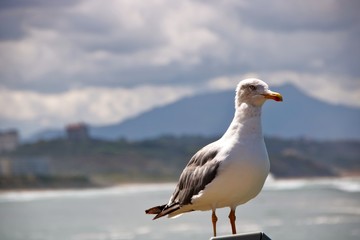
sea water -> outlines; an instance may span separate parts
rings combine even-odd
[[[209,239],[212,235],[211,212],[191,212],[174,219],[163,218],[153,221],[151,216],[145,215],[144,210],[155,205],[166,203],[174,188],[175,184],[154,184],[130,185],[101,189],[77,190],[5,192],[0,193],[0,240],[109,240],[132,239]],[[274,240],[292,240],[317,239],[336,240],[343,239],[356,240],[360,239],[360,178],[353,179],[285,180],[269,180],[258,197],[246,204],[238,207],[237,212],[237,228],[239,233],[262,231]],[[225,208],[217,210],[218,219],[218,235],[224,235],[230,234],[231,230],[227,215],[229,210]]]

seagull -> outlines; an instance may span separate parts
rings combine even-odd
[[[216,209],[220,208],[229,207],[230,211],[229,218],[232,230],[232,234],[236,234],[236,227],[235,223],[236,217],[235,213],[237,206],[245,203],[257,196],[261,190],[268,175],[270,168],[270,164],[262,132],[261,121],[261,109],[266,100],[271,99],[277,101],[282,101],[283,99],[281,94],[271,91],[266,83],[261,80],[254,78],[249,78],[239,82],[236,89],[235,106],[235,112],[233,120],[227,130],[221,138],[207,145],[201,149],[192,157],[180,176],[178,183],[168,203],[145,210],[145,214],[156,214],[154,220],[164,216],[171,218],[185,213],[198,210],[203,211],[212,210],[212,215],[213,235],[216,236],[216,223],[218,219],[216,215]]]

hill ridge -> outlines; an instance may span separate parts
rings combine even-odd
[[[90,133],[92,137],[100,139],[113,140],[124,138],[131,140],[140,140],[150,138],[155,138],[162,135],[173,135],[177,136],[186,135],[197,135],[210,136],[221,135],[226,129],[232,120],[234,112],[234,101],[235,91],[226,91],[203,93],[192,96],[188,96],[167,105],[154,108],[115,124],[100,126],[90,126]],[[272,136],[277,136],[287,138],[294,138],[301,137],[326,140],[324,139],[360,139],[360,109],[355,107],[332,104],[327,103],[321,100],[308,95],[293,85],[288,84],[277,87],[273,87],[273,90],[281,93],[284,97],[284,102],[280,103],[269,101],[263,106],[263,130],[265,135]],[[50,139],[53,137],[61,137],[65,135],[62,131],[53,131],[44,139]],[[45,134],[40,133],[32,139],[35,140],[41,139]]]

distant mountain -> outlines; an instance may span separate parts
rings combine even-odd
[[[98,138],[112,139],[120,137],[124,137],[128,139],[136,140],[148,138],[154,138],[160,135],[198,135],[209,136],[218,135],[225,130],[233,116],[234,110],[234,92],[221,92],[199,95],[185,98],[174,103],[148,111],[134,118],[125,121],[119,124],[100,127],[91,128],[91,135]]]
[[[222,134],[227,128],[233,118],[234,110],[234,99],[235,95],[234,91],[226,91],[222,92],[209,93],[184,98],[174,103],[145,112],[135,117],[116,124],[98,127],[90,127],[90,135],[95,138],[112,140],[120,138],[126,138],[132,140],[138,140],[150,138],[155,138],[162,135],[193,135],[214,136]],[[272,101],[268,101],[263,108],[263,130],[265,135],[292,138],[305,137],[303,138],[326,139],[360,139],[360,109],[339,105],[334,105],[318,100],[307,95],[292,85],[285,85],[273,89],[281,93],[285,101],[280,103]],[[45,131],[47,140],[51,136],[65,136],[62,131],[51,131],[50,133]],[[35,140],[45,138],[45,134],[41,133],[31,140]]]
[[[109,139],[114,139],[122,137],[133,140],[152,138],[162,135],[195,135],[212,136],[222,134],[227,128],[233,117],[234,111],[234,100],[235,94],[232,90],[223,92],[209,93],[182,99],[172,104],[151,110],[133,118],[117,124],[100,127],[91,127],[91,135],[98,138]],[[266,135],[291,138],[298,137],[321,139],[360,139],[360,109],[337,105],[332,105],[310,97],[291,85],[285,85],[274,89],[282,94],[284,98],[284,102],[280,103],[272,101],[268,101],[263,108],[263,130]]]

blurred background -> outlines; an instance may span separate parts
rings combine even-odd
[[[236,83],[247,77],[257,77],[267,82],[272,90],[280,92],[284,98],[283,103],[267,102],[263,108],[263,129],[271,163],[271,176],[260,196],[251,203],[239,208],[239,232],[264,231],[275,239],[305,239],[310,232],[316,239],[359,239],[360,207],[360,27],[359,2],[355,0],[281,1],[186,1],[66,0],[60,1],[30,0],[2,0],[0,7],[0,238],[9,240],[20,239],[169,239],[198,238],[207,239],[212,235],[208,213],[193,213],[174,220],[153,222],[142,213],[145,208],[167,202],[180,173],[190,158],[199,148],[220,137],[232,120]],[[230,233],[226,215],[223,215],[219,233]]]

